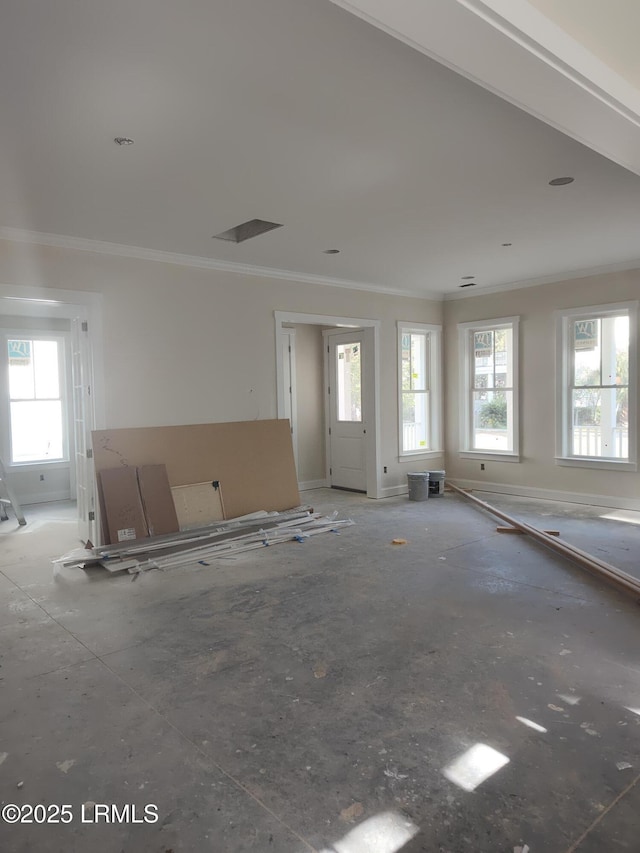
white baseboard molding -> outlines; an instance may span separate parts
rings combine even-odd
[[[380,489],[379,498],[384,498],[408,494],[408,485],[399,485],[397,486],[387,487]]]
[[[325,488],[330,486],[329,480],[324,479],[319,480],[298,482],[298,487],[299,491],[306,491],[321,488]]]
[[[617,496],[589,494],[515,485],[495,483],[465,479],[450,478],[452,483],[461,488],[526,497],[537,499],[568,502],[599,507],[640,511],[640,499]]]
[[[34,493],[18,494],[16,496],[21,506],[49,502],[62,501],[71,500],[71,495],[68,489],[58,491]]]

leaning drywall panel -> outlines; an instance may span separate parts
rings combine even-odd
[[[171,492],[174,503],[180,531],[194,527],[202,527],[224,519],[224,514],[221,489],[217,481],[189,485],[172,487]]]
[[[163,535],[176,532],[180,529],[166,470],[166,466],[162,463],[152,465],[145,465],[138,468],[138,477],[139,487],[150,536]]]
[[[104,511],[102,516],[105,523],[107,543],[117,543],[148,537],[148,530],[140,494],[136,467],[114,467],[101,470],[99,476],[101,498]]]
[[[96,472],[119,466],[138,466],[165,463],[171,487],[218,480],[224,492],[224,508],[226,517],[237,517],[259,509],[281,511],[300,504],[289,424],[288,420],[258,420],[212,424],[103,430],[93,431],[93,449]]]

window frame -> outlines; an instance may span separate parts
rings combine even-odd
[[[638,300],[592,306],[584,306],[556,311],[556,449],[555,464],[559,466],[629,471],[637,471],[638,407]],[[617,460],[611,457],[576,456],[570,453],[570,429],[572,421],[571,397],[573,373],[572,349],[569,332],[570,324],[578,319],[599,319],[604,317],[619,316],[626,313],[629,318],[629,382],[628,386],[629,408],[628,459]]]
[[[459,351],[460,413],[459,417],[460,441],[459,457],[482,460],[513,462],[517,463],[521,462],[520,451],[519,352],[519,316],[513,316],[486,320],[458,323]],[[499,329],[512,329],[512,364],[513,384],[511,389],[513,402],[512,450],[505,451],[478,449],[473,449],[473,408],[471,401],[474,388],[473,381],[473,351],[472,342],[474,333]]]
[[[398,320],[397,326],[398,432],[398,457],[400,461],[419,458],[428,459],[442,456],[442,382],[441,378],[442,352],[442,326]],[[403,396],[407,393],[417,393],[404,391],[402,385],[402,334],[417,334],[424,335],[426,339],[425,354],[426,365],[425,372],[427,388],[422,392],[428,395],[427,447],[414,450],[405,450],[403,446]]]
[[[36,470],[55,467],[66,467],[70,465],[72,449],[72,416],[69,396],[71,388],[70,365],[70,333],[62,331],[49,332],[41,330],[2,328],[0,332],[1,349],[0,358],[0,371],[2,375],[0,382],[0,431],[2,435],[0,443],[0,452],[7,468],[15,470]],[[46,459],[12,462],[11,400],[9,384],[8,357],[8,340],[57,341],[59,349],[59,388],[62,414],[63,446],[63,456],[52,460]]]

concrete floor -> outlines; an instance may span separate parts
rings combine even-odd
[[[451,494],[416,504],[403,497],[374,502],[355,494],[319,490],[302,496],[320,510],[338,509],[357,523],[344,531],[244,555],[212,565],[145,573],[136,579],[99,570],[65,570],[54,580],[49,559],[75,546],[74,508],[70,503],[27,508],[28,526],[19,530],[13,520],[0,524],[0,798],[3,804],[70,804],[74,818],[68,825],[0,825],[2,852],[147,853],[326,850],[341,853],[508,853],[526,843],[532,853],[603,853],[640,850],[640,611],[636,603],[523,537],[495,534],[496,520]],[[611,510],[482,494],[506,511],[545,527],[559,527],[566,539],[629,571],[638,572],[640,514],[625,513],[626,521],[604,518]],[[135,805],[139,821],[145,804],[157,805],[157,823],[80,822],[85,803]],[[470,782],[447,766],[480,755],[509,760],[469,792]],[[96,821],[96,810],[89,804],[84,820]],[[407,545],[391,545],[394,536],[408,539]]]

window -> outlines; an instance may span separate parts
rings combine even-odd
[[[8,441],[7,454],[10,464],[19,465],[63,460],[68,459],[65,397],[64,342],[62,338],[45,337],[41,338],[22,333],[15,335],[6,335],[4,339],[4,353],[7,359],[8,395]]]
[[[336,361],[337,411],[337,420],[344,422],[362,422],[362,379],[361,346],[360,341],[336,345]]]
[[[422,324],[408,324],[398,323],[399,405],[399,451],[401,456],[424,455],[438,455],[441,451],[440,355],[441,327]]]
[[[485,458],[502,458],[508,461],[519,461],[518,398],[518,317],[475,323],[459,324],[462,377],[461,382],[462,393],[461,410],[461,454]]]
[[[625,303],[618,305],[599,306],[570,310],[558,315],[559,376],[558,389],[558,463],[578,465],[585,467],[636,467],[636,461],[636,319],[637,307],[635,303]]]

